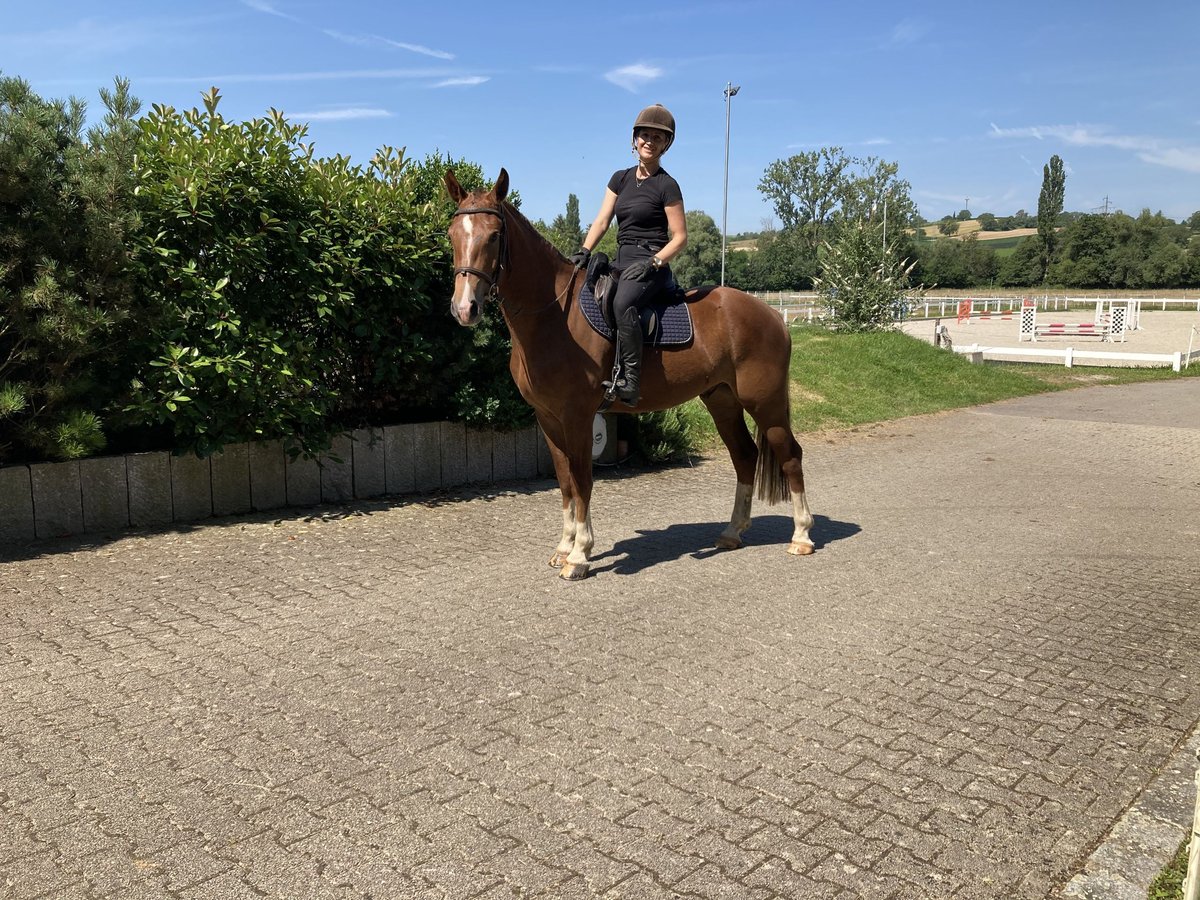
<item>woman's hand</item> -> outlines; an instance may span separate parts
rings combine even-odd
[[[625,268],[621,275],[621,281],[646,281],[653,275],[654,268],[649,260],[637,260]]]

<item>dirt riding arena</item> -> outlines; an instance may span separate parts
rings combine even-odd
[[[966,321],[960,321],[952,313],[940,319],[914,319],[903,323],[900,329],[913,336],[932,343],[937,324],[945,326],[953,345],[961,349],[974,344],[994,348],[1030,348],[1062,350],[1068,346],[1078,350],[1120,354],[1158,354],[1187,353],[1190,342],[1193,350],[1200,350],[1200,314],[1193,309],[1157,310],[1142,308],[1138,330],[1126,330],[1122,340],[1116,335],[1106,340],[1098,336],[1074,334],[1052,335],[1038,334],[1036,342],[1020,341],[1020,312],[1018,299],[1013,313],[993,311],[984,316],[977,313]],[[1095,318],[1094,309],[1078,309],[1037,311],[1037,324],[1065,323],[1069,326],[1092,323]],[[1145,361],[1127,357],[1101,360],[1075,359],[1074,365],[1120,366],[1149,365]],[[997,352],[988,354],[987,359],[1025,362],[1046,361]],[[1057,364],[1063,365],[1062,357],[1058,357]]]
[[[732,470],[726,462],[600,477],[595,495],[596,561],[587,581],[565,584],[546,564],[561,528],[557,494],[545,480],[491,493],[456,493],[28,547],[0,562],[0,898],[26,898],[828,898],[1037,898],[1060,895],[1076,874],[1129,891],[1169,852],[1160,845],[1113,851],[1112,826],[1171,762],[1200,718],[1200,523],[1200,392],[1192,380],[1068,391],[810,439],[805,451],[817,554],[789,557],[790,509],[760,509],[742,551],[711,550],[733,504]],[[1172,849],[1183,836],[1192,798],[1179,795],[1156,811]]]

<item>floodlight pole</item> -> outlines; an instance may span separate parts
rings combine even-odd
[[[734,86],[728,81],[724,93],[726,108],[725,143],[724,181],[723,204],[722,231],[721,273],[720,284],[724,287],[725,281],[726,246],[727,234],[728,182],[729,158],[730,117],[731,98],[739,92],[741,86]]]

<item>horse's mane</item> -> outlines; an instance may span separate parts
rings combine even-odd
[[[506,200],[501,203],[506,217],[511,221],[515,220],[520,223],[528,234],[534,237],[562,262],[569,263],[567,257],[556,247],[521,213],[519,209]]]

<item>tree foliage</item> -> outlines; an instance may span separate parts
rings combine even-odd
[[[818,248],[836,234],[842,224],[855,223],[868,218],[881,220],[886,202],[887,227],[899,234],[916,220],[909,182],[898,179],[898,165],[875,157],[859,158],[847,156],[841,147],[831,146],[776,161],[767,166],[758,188],[772,203],[784,230],[795,232],[799,246],[815,255]]]
[[[770,254],[763,256],[763,244],[748,270],[750,276],[760,275],[758,289],[792,289],[809,286],[819,269],[819,247],[837,243],[843,229],[860,227],[864,221],[887,231],[889,241],[909,250],[906,233],[918,218],[908,182],[898,177],[898,164],[873,157],[860,158],[848,156],[841,147],[831,146],[776,161],[768,166],[759,184],[760,191],[771,201],[782,226],[779,239],[767,243]],[[796,257],[785,260],[777,258],[781,251]]]
[[[1042,250],[1042,263],[1043,281],[1048,273],[1051,262],[1055,255],[1057,244],[1057,232],[1058,220],[1063,210],[1065,183],[1065,174],[1062,159],[1055,153],[1044,168],[1042,185],[1038,203],[1037,222],[1038,235]]]
[[[0,463],[33,456],[72,460],[95,452],[104,446],[104,424],[99,414],[114,388],[107,375],[119,357],[119,340],[129,315],[131,297],[126,270],[126,241],[137,220],[130,210],[133,118],[139,108],[125,81],[118,80],[112,91],[101,91],[109,113],[83,140],[84,103],[42,100],[21,78],[0,78]]]
[[[686,289],[706,284],[718,284],[720,280],[722,241],[721,234],[712,217],[700,210],[689,210],[686,214],[688,240],[687,244],[677,257],[671,261],[671,268],[677,282]]]

